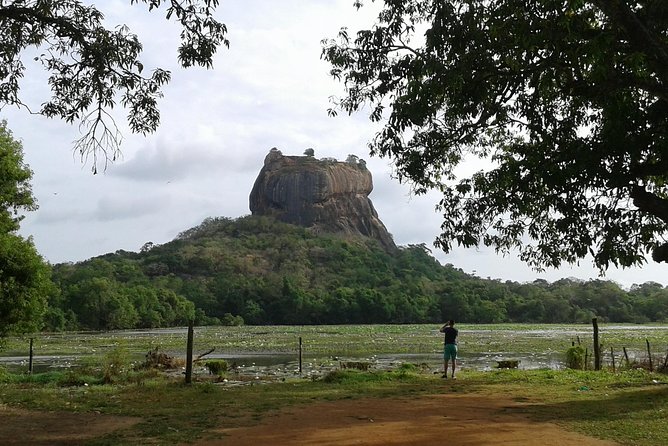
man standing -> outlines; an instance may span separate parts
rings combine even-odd
[[[448,361],[451,360],[452,364],[452,379],[455,379],[456,362],[457,352],[457,342],[458,330],[454,328],[454,320],[449,320],[447,324],[443,325],[439,331],[444,334],[444,373],[442,377],[447,379],[448,365]]]

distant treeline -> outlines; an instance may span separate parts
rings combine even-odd
[[[551,283],[541,280],[526,284],[483,279],[469,275],[451,265],[441,266],[424,245],[410,245],[388,254],[374,240],[313,233],[306,229],[274,221],[270,218],[246,216],[235,220],[224,218],[208,219],[164,245],[147,244],[137,253],[121,251],[74,264],[54,265],[53,278],[59,289],[50,299],[45,330],[148,328],[182,325],[194,318],[197,324],[331,324],[354,323],[436,323],[451,318],[468,323],[528,322],[545,323],[588,323],[594,315],[601,321],[639,323],[668,320],[668,289],[657,283],[646,283],[625,291],[613,282],[598,280],[583,282],[566,279]]]

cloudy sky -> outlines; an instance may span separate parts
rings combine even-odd
[[[165,97],[160,101],[161,125],[157,132],[147,137],[133,135],[121,124],[123,158],[95,176],[72,152],[72,142],[79,137],[78,127],[6,107],[0,111],[0,119],[6,119],[16,138],[22,140],[26,161],[34,171],[33,190],[41,207],[23,220],[21,234],[33,237],[38,250],[51,263],[74,262],[121,249],[136,252],[145,242],[164,243],[210,216],[238,217],[249,214],[248,196],[269,148],[278,147],[284,154],[301,155],[306,148],[314,147],[316,157],[334,157],[343,161],[349,153],[365,158],[375,180],[371,197],[380,217],[399,245],[425,242],[430,247],[440,228],[440,216],[434,211],[437,195],[411,196],[409,188],[391,178],[392,167],[388,159],[370,158],[365,145],[377,128],[363,115],[328,117],[329,96],[342,94],[341,86],[328,76],[328,65],[320,59],[321,39],[334,37],[342,25],[354,30],[372,25],[374,14],[369,5],[356,12],[352,0],[251,0],[222,2],[217,14],[229,29],[230,49],[220,49],[212,69],[180,69],[176,61],[179,28],[165,21],[162,13],[147,13],[144,6],[129,6],[130,0],[107,0],[99,2],[110,27],[126,23],[144,44],[144,68],[159,67],[172,70],[172,82],[164,89]],[[565,277],[587,279],[599,277],[589,259],[576,266],[536,273],[513,256],[502,257],[489,249],[460,249],[448,254],[432,250],[439,260],[480,276],[524,282],[541,278],[552,281]],[[641,269],[609,270],[605,278],[627,286],[652,280],[668,285],[668,267],[650,263]],[[22,83],[23,100],[37,106],[48,96],[44,73],[34,66]],[[124,124],[125,111],[116,110],[117,123]]]

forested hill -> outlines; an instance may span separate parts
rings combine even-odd
[[[588,322],[594,316],[609,322],[668,321],[668,289],[656,283],[646,283],[627,292],[612,282],[600,281],[579,282],[565,279],[552,284],[542,281],[525,284],[482,279],[469,275],[451,265],[441,266],[424,245],[410,245],[390,254],[374,240],[313,233],[303,228],[279,222],[267,217],[247,216],[235,220],[224,218],[207,219],[199,226],[184,232],[171,242],[161,245],[146,244],[139,253],[120,251],[74,264],[54,265],[54,280],[61,292],[51,298],[46,329],[95,329],[146,328],[179,325],[194,317],[197,324],[328,324],[351,323],[436,323],[450,318],[469,323],[524,322]]]

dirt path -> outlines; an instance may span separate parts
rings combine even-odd
[[[0,444],[4,446],[65,446],[86,444],[87,441],[114,431],[130,427],[142,420],[137,418],[106,415],[90,413],[31,411],[0,406]]]
[[[611,446],[617,443],[603,441],[565,430],[556,424],[531,421],[522,411],[529,403],[517,402],[505,397],[499,398],[473,394],[444,394],[397,399],[364,399],[317,403],[289,408],[275,414],[266,416],[258,425],[240,428],[220,428],[209,433],[196,444],[202,446],[314,445],[323,446],[375,445],[430,446],[538,445],[545,446]],[[136,418],[65,412],[44,412],[20,410],[0,406],[0,445],[85,445],[87,441],[120,429],[125,429],[140,421]]]
[[[515,402],[509,399],[466,394],[462,395],[435,395],[409,399],[374,399],[352,400],[313,404],[285,410],[277,415],[265,418],[260,425],[245,428],[221,429],[199,442],[198,445],[215,445],[254,446],[266,444],[300,446],[312,445],[324,446],[373,445],[432,446],[530,445],[553,446],[609,446],[617,443],[596,439],[565,430],[556,424],[532,421],[522,413],[522,406],[528,404]]]

